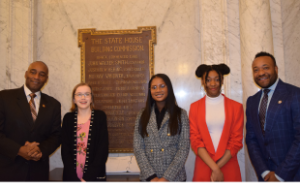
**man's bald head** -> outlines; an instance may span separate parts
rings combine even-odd
[[[44,85],[48,78],[48,68],[46,64],[44,62],[40,61],[35,61],[29,65],[28,69],[25,73],[26,85],[33,93],[40,91],[40,90]]]

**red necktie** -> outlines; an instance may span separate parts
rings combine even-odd
[[[36,94],[32,93],[29,95],[31,98],[31,100],[29,102],[31,112],[33,119],[33,121],[34,123],[37,117],[36,108],[35,104],[34,99],[36,96]]]
[[[270,89],[265,89],[263,90],[264,94],[264,95],[260,105],[259,115],[261,127],[263,135],[265,135],[265,128],[264,130],[265,120],[266,112],[268,100],[268,94],[270,91]]]

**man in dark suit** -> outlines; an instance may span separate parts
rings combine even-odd
[[[278,68],[275,59],[271,54],[265,52],[261,52],[256,55],[252,65],[254,81],[263,89],[254,95],[248,98],[246,111],[247,121],[246,126],[247,132],[246,137],[246,141],[250,158],[260,181],[300,181],[300,88],[294,86],[283,82],[278,77]]]
[[[61,105],[57,100],[45,94],[41,93],[40,89],[43,87],[48,78],[48,69],[45,63],[39,61],[31,63],[25,74],[26,81],[24,86],[20,88],[0,91],[0,181],[47,181],[49,178],[49,155],[55,151],[61,142]]]

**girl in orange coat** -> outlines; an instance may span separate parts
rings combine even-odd
[[[212,65],[210,66],[202,64],[196,69],[196,75],[201,78],[202,84],[206,92],[206,96],[199,100],[191,104],[189,116],[190,122],[190,134],[191,146],[196,155],[195,167],[193,181],[241,181],[241,176],[240,169],[237,158],[237,153],[242,147],[244,114],[242,104],[232,100],[221,94],[221,89],[223,82],[223,75],[231,73],[229,68],[226,64]]]

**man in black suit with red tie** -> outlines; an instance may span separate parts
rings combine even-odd
[[[0,91],[0,181],[47,181],[49,178],[49,156],[58,148],[61,143],[61,105],[57,100],[39,91],[44,85],[48,78],[48,68],[46,64],[40,61],[31,63],[25,74],[26,84],[20,88]]]

